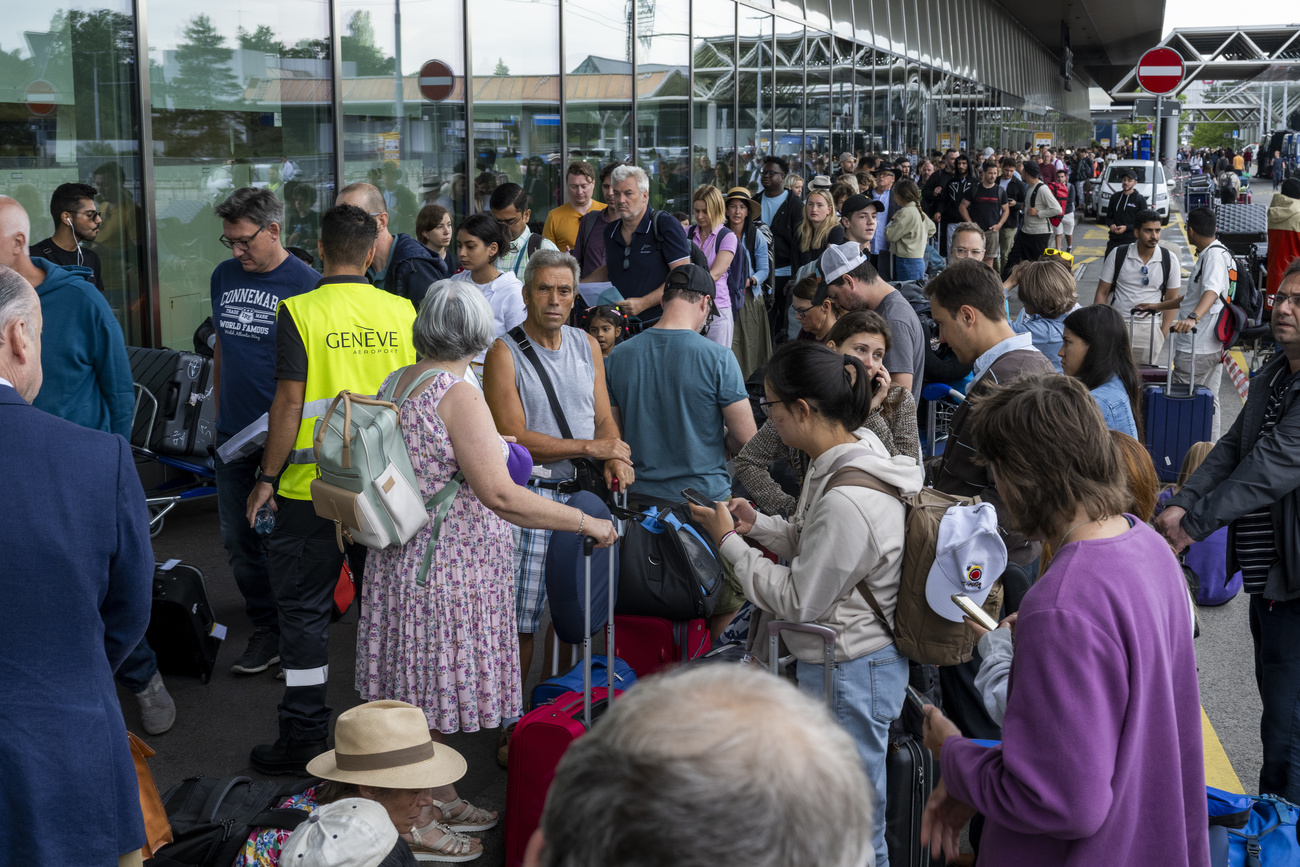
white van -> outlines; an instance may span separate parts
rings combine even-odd
[[[1147,204],[1159,214],[1162,225],[1168,225],[1170,217],[1170,193],[1163,166],[1149,160],[1113,160],[1106,165],[1099,189],[1099,196],[1092,197],[1097,209],[1092,216],[1100,223],[1104,223],[1106,212],[1112,196],[1119,194],[1122,190],[1121,174],[1125,169],[1133,174],[1137,182],[1135,191],[1145,197]]]

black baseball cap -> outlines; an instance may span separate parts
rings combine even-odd
[[[1136,176],[1130,169],[1126,168],[1120,168],[1119,175],[1120,179],[1129,178],[1136,180]]]
[[[707,270],[692,263],[687,263],[674,268],[668,275],[665,282],[665,288],[674,288],[709,296],[713,310],[717,313],[716,302],[717,285]]]
[[[874,208],[879,214],[885,210],[883,202],[869,198],[862,193],[852,195],[845,200],[841,207],[840,212],[841,216],[846,218],[859,211],[869,208]]]

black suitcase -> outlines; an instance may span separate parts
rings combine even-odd
[[[1248,255],[1252,244],[1267,243],[1267,209],[1265,205],[1243,204],[1219,204],[1216,210],[1216,226],[1218,239],[1233,253],[1239,255]]]
[[[213,360],[193,353],[164,349],[127,347],[133,381],[149,393],[139,399],[131,437],[132,444],[163,454],[183,456],[206,457],[215,436],[215,401],[211,400],[213,381]]]
[[[167,675],[197,676],[203,684],[209,681],[226,628],[215,622],[202,572],[198,568],[173,561],[157,565],[154,577],[152,610],[146,638],[156,654],[159,671]]]
[[[921,839],[921,824],[926,803],[935,784],[935,771],[931,754],[921,741],[908,737],[890,744],[886,759],[886,826],[885,837],[891,865],[895,867],[919,867],[944,862],[929,858],[928,848]]]

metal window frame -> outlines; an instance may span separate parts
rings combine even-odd
[[[161,303],[158,252],[156,186],[152,116],[151,77],[150,73],[147,6],[146,0],[132,0],[133,32],[135,43],[137,82],[136,93],[140,135],[140,184],[141,200],[136,213],[143,212],[143,249],[137,264],[145,284],[141,288],[141,295],[146,299],[141,338],[141,342],[153,346],[161,346]]]

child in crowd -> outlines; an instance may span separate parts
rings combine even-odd
[[[607,358],[615,345],[624,341],[627,324],[626,317],[613,305],[600,305],[589,310],[585,327],[587,332],[599,343],[603,357]]]

